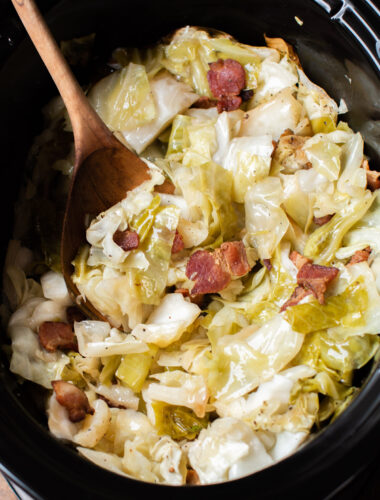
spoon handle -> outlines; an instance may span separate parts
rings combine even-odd
[[[33,43],[55,83],[68,111],[72,125],[75,140],[76,164],[77,168],[89,154],[103,147],[118,147],[119,143],[99,117],[89,103],[52,35],[42,16],[33,0],[11,0]]]

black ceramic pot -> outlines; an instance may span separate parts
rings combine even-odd
[[[263,34],[282,37],[295,46],[307,75],[327,90],[334,99],[344,98],[350,110],[346,118],[353,128],[363,134],[372,167],[380,167],[380,125],[379,58],[380,44],[375,28],[379,21],[379,13],[373,1],[314,0],[143,0],[66,0],[59,2],[41,0],[38,4],[43,8],[55,36],[59,40],[96,32],[99,46],[105,53],[118,45],[140,45],[155,41],[176,28],[189,24],[220,29],[249,44],[263,44]],[[374,363],[371,369],[358,375],[363,386],[353,403],[337,420],[291,457],[266,470],[226,484],[197,487],[173,487],[148,484],[118,476],[99,468],[78,456],[76,452],[51,437],[46,429],[44,414],[31,383],[20,385],[9,371],[5,356],[0,365],[0,466],[6,475],[37,499],[111,499],[170,498],[230,498],[243,495],[258,499],[295,499],[356,498],[355,478],[376,458],[380,439],[380,367]],[[3,262],[6,246],[11,233],[14,202],[17,196],[27,152],[33,138],[41,129],[40,109],[56,92],[49,76],[28,40],[18,43],[24,34],[8,0],[0,2],[0,48],[3,58],[0,74],[0,130],[2,175],[1,188],[1,257]],[[296,23],[295,16],[304,22]]]

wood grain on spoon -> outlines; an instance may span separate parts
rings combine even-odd
[[[67,286],[74,297],[81,295],[71,278],[73,270],[72,262],[81,246],[85,241],[85,220],[87,215],[97,215],[125,197],[127,191],[134,188],[150,177],[147,165],[117,140],[90,105],[81,88],[72,73],[58,46],[33,0],[11,0],[30,37],[55,83],[67,109],[72,124],[75,146],[75,165],[64,218],[61,245],[61,260],[62,270]],[[104,319],[103,317],[89,301],[78,304],[88,315]],[[172,187],[169,183],[161,190],[172,192]]]

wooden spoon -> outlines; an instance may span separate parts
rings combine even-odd
[[[69,290],[75,299],[81,294],[71,279],[73,268],[72,263],[81,245],[85,242],[85,221],[88,215],[97,215],[124,198],[128,190],[135,188],[150,177],[147,165],[117,140],[90,105],[69,67],[36,5],[33,0],[11,0],[33,43],[46,66],[58,89],[69,114],[73,130],[75,146],[75,165],[64,218],[61,243],[61,264],[64,277]],[[75,300],[86,315],[104,320],[104,318],[89,301]],[[173,186],[169,184],[162,186],[161,192],[173,192]]]

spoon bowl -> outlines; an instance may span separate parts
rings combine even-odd
[[[106,320],[96,308],[88,300],[78,299],[80,293],[72,279],[73,267],[72,262],[81,247],[85,242],[86,221],[111,207],[125,197],[126,193],[150,178],[146,164],[120,144],[120,147],[99,149],[90,154],[81,164],[76,173],[75,179],[72,183],[68,199],[64,218],[61,242],[61,266],[65,281],[72,296],[76,298],[76,302],[86,315],[105,321]]]

